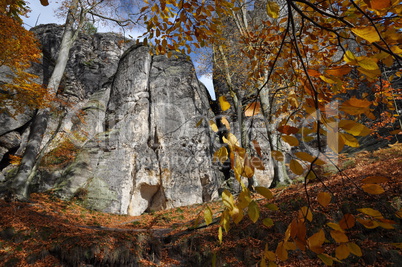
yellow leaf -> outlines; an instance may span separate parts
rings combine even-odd
[[[211,130],[215,132],[218,132],[218,128],[216,124],[211,119],[209,122]]]
[[[322,80],[327,83],[332,84],[336,84],[336,81],[333,80],[325,76],[321,75],[320,78]]]
[[[351,214],[345,214],[341,220],[340,220],[339,224],[342,229],[348,229],[352,228],[355,224],[355,217]]]
[[[258,191],[256,192],[268,199],[272,199],[273,198],[273,194],[272,193],[268,188],[264,187],[257,186],[256,188],[255,186],[255,190]]]
[[[340,260],[346,259],[350,254],[350,252],[349,247],[345,244],[341,244],[336,248],[335,253],[336,257]]]
[[[252,178],[254,174],[254,167],[251,163],[251,162],[246,154],[244,159],[244,163],[243,167],[244,165],[243,175],[248,178]]]
[[[267,218],[263,219],[263,223],[266,227],[270,227],[269,228],[273,226],[274,224],[273,220],[270,218]]]
[[[300,163],[296,160],[292,159],[289,164],[289,167],[291,171],[297,175],[302,175],[304,173],[304,169]]]
[[[349,50],[347,50],[344,55],[344,58],[343,58],[346,63],[349,63],[354,64],[358,61],[357,60],[353,53]]]
[[[317,201],[320,202],[318,203],[324,207],[328,206],[331,201],[331,195],[327,192],[320,192],[317,197]]]
[[[370,71],[380,70],[379,69],[379,67],[375,60],[370,58],[364,57],[364,58],[360,60],[359,58],[358,63],[358,65],[364,69]]]
[[[367,76],[368,78],[375,79],[381,75],[381,70],[379,69],[373,70],[369,70],[362,68],[358,68],[358,71]]]
[[[270,152],[272,153],[271,154],[274,159],[278,161],[282,161],[284,160],[284,156],[283,156],[282,152],[274,150]]]
[[[325,234],[323,230],[321,229],[320,231],[314,234],[310,237],[307,240],[310,250],[311,250],[316,253],[321,253],[324,251],[321,246],[325,241]]]
[[[367,215],[371,216],[375,218],[383,218],[382,214],[378,211],[371,208],[364,208],[360,209],[356,209],[359,211]]]
[[[352,32],[356,35],[368,41],[369,43],[376,42],[380,41],[380,37],[377,32],[375,28],[372,26],[367,26],[365,27],[356,27],[351,29]]]
[[[234,202],[233,195],[228,191],[230,190],[225,189],[222,193],[222,201],[225,206],[230,210],[232,210],[234,207]]]
[[[335,230],[339,231],[343,231],[343,230],[340,226],[339,224],[330,222],[326,224],[328,225],[328,226]]]
[[[373,9],[379,10],[384,9],[389,7],[393,4],[391,4],[391,0],[371,0],[370,2],[372,10]]]
[[[223,236],[222,227],[219,227],[218,234],[218,238],[220,242],[221,244],[222,242]]]
[[[282,139],[286,142],[291,146],[298,146],[299,144],[299,143],[298,139],[292,136],[288,135],[282,135]]]
[[[274,252],[268,250],[268,246],[266,243],[265,252],[264,250],[264,255],[267,259],[271,261],[275,261],[276,260],[276,256]]]
[[[266,9],[268,16],[275,19],[279,17],[279,12],[280,8],[278,4],[278,3],[271,1],[267,1]]]
[[[288,253],[284,245],[284,242],[283,241],[279,243],[276,250],[276,254],[279,260],[284,261],[286,261],[288,258]]]
[[[228,157],[228,152],[226,148],[226,147],[222,146],[224,147],[222,147],[213,154],[213,162],[215,162],[219,160],[222,164],[227,161]]]
[[[343,231],[333,230],[330,233],[331,237],[338,243],[342,243],[347,242],[349,241],[348,237],[345,235]]]
[[[334,265],[333,264],[333,260],[332,257],[331,257],[326,254],[320,254],[316,256],[318,256],[318,258],[319,258],[323,261],[325,265],[330,266]]]
[[[385,192],[385,191],[381,185],[375,184],[364,184],[363,186],[362,184],[362,189],[367,193],[375,195],[381,194]]]
[[[260,113],[260,103],[258,102],[253,102],[249,104],[246,107],[245,112],[245,116],[249,117],[252,116],[256,115]]]
[[[266,208],[273,211],[279,210],[279,207],[276,205],[272,203],[269,203],[265,205]]]
[[[236,224],[237,224],[243,219],[244,215],[243,210],[236,206],[234,206],[233,210],[230,211],[230,215],[232,216],[233,220],[235,223]]]
[[[208,205],[204,211],[204,215],[205,223],[208,225],[212,223],[212,211],[209,207]]]
[[[340,133],[339,136],[343,139],[343,143],[344,141],[345,145],[347,145],[351,147],[359,147],[359,143],[357,139],[353,136],[349,134],[344,133]]]
[[[225,143],[226,143],[232,148],[234,148],[234,146],[239,146],[238,140],[237,140],[236,136],[231,133],[230,133],[225,137],[223,137],[224,144]]]
[[[369,135],[372,131],[367,127],[363,125],[352,120],[341,120],[339,123],[338,127],[342,128],[343,129],[347,132],[355,136],[365,136]]]
[[[381,222],[379,220],[378,224],[379,226],[385,229],[395,229],[395,228],[391,223],[387,223]]]
[[[366,178],[361,181],[362,183],[367,184],[374,184],[388,182],[389,180],[388,178],[381,176],[370,176]]]
[[[356,244],[352,242],[348,242],[350,243],[347,243],[347,245],[349,249],[350,252],[355,255],[359,257],[363,256],[362,255],[362,252],[359,246]]]
[[[357,221],[363,225],[368,229],[373,229],[379,226],[378,222],[377,222],[373,220],[368,220],[360,218],[357,218]]]
[[[251,201],[248,208],[248,214],[249,218],[253,221],[254,224],[258,219],[260,214],[259,212],[259,208],[258,205],[255,201]]]
[[[299,219],[303,219],[305,218],[309,221],[311,222],[313,218],[313,213],[312,215],[311,209],[305,206],[303,207],[299,210]]]
[[[314,164],[319,165],[323,165],[326,163],[323,160],[319,159],[315,160],[315,157],[311,155],[306,152],[295,152],[294,155],[300,159],[311,163],[314,161]]]
[[[219,103],[222,111],[225,111],[229,109],[230,107],[230,103],[227,101],[225,96],[220,96],[219,99]]]

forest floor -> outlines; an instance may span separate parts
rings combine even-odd
[[[324,266],[323,260],[310,250],[287,248],[287,261],[281,261],[278,252],[273,261],[260,262],[265,249],[275,253],[278,243],[283,240],[289,225],[302,207],[309,205],[312,210],[312,221],[306,221],[306,236],[310,237],[321,229],[325,230],[325,241],[322,246],[326,255],[335,256],[338,243],[332,238],[331,229],[327,223],[343,221],[344,214],[352,214],[354,226],[344,229],[348,237],[348,243],[354,243],[363,250],[361,257],[356,249],[340,263],[334,260],[333,266],[402,266],[402,144],[395,144],[390,147],[371,152],[365,152],[341,157],[340,166],[343,171],[339,173],[334,168],[324,167],[321,172],[323,177],[307,183],[299,182],[283,188],[272,189],[275,198],[268,200],[257,194],[253,196],[260,208],[260,219],[254,224],[247,216],[237,225],[233,224],[228,234],[224,232],[222,244],[218,239],[219,217],[224,207],[221,201],[207,203],[148,213],[135,217],[109,214],[88,210],[79,206],[83,199],[74,199],[68,202],[57,199],[50,193],[32,194],[29,202],[8,201],[0,200],[0,266],[214,266]],[[331,202],[326,206],[320,205],[316,195],[323,191],[331,193]],[[206,227],[204,220],[204,211],[207,204],[214,213],[213,223]],[[367,179],[372,179],[374,194],[369,194],[362,189]],[[267,226],[262,223],[264,218],[271,218],[274,222],[272,226]],[[381,212],[381,216],[370,214],[368,207]],[[272,258],[272,254],[266,251],[265,258]],[[379,186],[385,190],[381,194],[378,190]]]

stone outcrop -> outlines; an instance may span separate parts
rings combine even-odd
[[[52,190],[62,198],[71,198],[79,195],[85,205],[90,208],[113,213],[137,215],[146,211],[163,209],[198,203],[217,197],[218,172],[212,164],[213,142],[207,121],[214,115],[210,112],[207,89],[197,79],[192,62],[184,55],[178,53],[171,57],[150,55],[148,46],[136,45],[115,34],[107,33],[90,36],[82,34],[73,48],[62,84],[59,89],[60,97],[69,104],[52,117],[42,147],[45,152],[32,183],[31,191]],[[51,73],[62,33],[62,27],[55,25],[42,25],[34,29],[42,44],[44,57],[43,62],[33,67],[34,72],[39,75],[45,84]],[[25,133],[14,134],[14,129],[9,129],[5,134],[0,136],[0,147],[3,139],[19,148],[24,146],[21,136]]]

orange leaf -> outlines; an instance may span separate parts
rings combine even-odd
[[[372,8],[378,10],[384,9],[390,7],[391,5],[391,0],[372,0],[370,1],[371,7]]]
[[[348,229],[352,228],[355,224],[355,219],[353,215],[351,214],[345,214],[341,220],[340,220],[339,224],[342,229]]]
[[[310,237],[308,238],[307,242],[309,246],[310,250],[318,254],[322,253],[325,250],[321,247],[325,240],[325,234],[323,230],[321,228],[321,230]]]
[[[367,193],[375,195],[381,194],[385,192],[385,191],[382,186],[381,186],[377,184],[364,184],[363,186],[362,184],[362,189]]]
[[[333,230],[330,232],[331,237],[338,243],[342,243],[347,242],[349,241],[348,237],[341,231]]]
[[[320,192],[317,197],[317,201],[320,202],[318,203],[324,207],[328,206],[331,200],[331,195],[329,193],[325,192]]]
[[[370,176],[366,178],[361,181],[362,183],[367,184],[374,184],[388,182],[389,180],[388,178],[381,176]]]
[[[360,257],[362,256],[362,252],[359,246],[356,244],[352,242],[348,243],[347,244],[347,245],[349,249],[350,252],[355,255],[359,257]]]
[[[288,253],[284,245],[284,242],[283,241],[279,243],[276,250],[276,254],[279,260],[284,261],[288,259]]]
[[[253,102],[249,104],[246,107],[245,112],[245,116],[249,117],[252,116],[256,115],[260,113],[260,103],[258,102]]]
[[[303,207],[299,210],[299,219],[303,219],[305,218],[311,222],[313,218],[313,213],[312,215],[311,209],[305,206]]]
[[[336,248],[335,253],[336,257],[340,260],[346,259],[350,254],[350,252],[349,247],[345,244],[341,244]]]
[[[259,144],[256,140],[252,140],[252,142],[257,153],[260,157],[262,157],[261,148]]]
[[[296,134],[299,130],[298,128],[287,125],[282,126],[278,127],[278,131],[287,135],[294,134]]]
[[[289,164],[289,167],[291,171],[297,175],[302,175],[304,173],[304,169],[300,163],[296,160],[292,159]]]

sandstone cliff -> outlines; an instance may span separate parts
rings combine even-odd
[[[84,203],[89,208],[115,213],[137,215],[149,210],[156,210],[203,202],[217,196],[219,171],[214,168],[211,161],[214,137],[209,130],[208,121],[214,115],[210,113],[207,89],[197,80],[192,62],[185,55],[177,54],[170,58],[163,56],[151,56],[147,47],[136,45],[115,34],[81,35],[72,50],[64,79],[59,91],[62,102],[55,111],[42,145],[43,155],[32,182],[31,191],[53,190],[63,199],[85,194]],[[8,154],[22,154],[29,129],[29,123],[33,113],[26,113],[15,119],[2,116],[0,123],[3,130],[0,134],[2,182],[12,179],[13,168],[8,162]],[[34,28],[43,46],[43,63],[33,67],[45,85],[52,69],[52,64],[57,52],[63,27],[55,25],[42,25]]]

